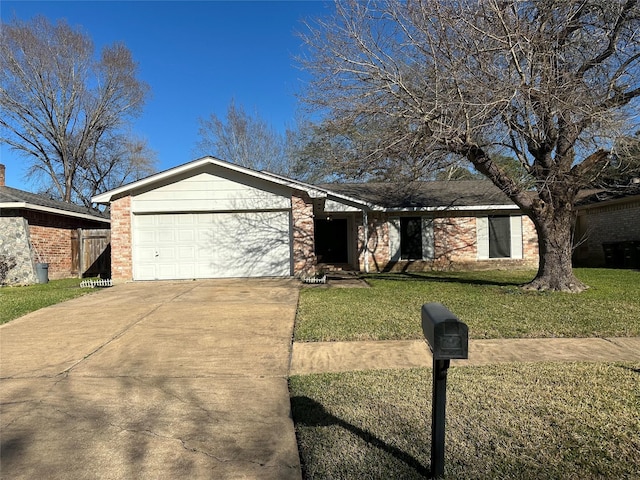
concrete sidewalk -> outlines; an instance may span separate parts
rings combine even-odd
[[[141,282],[120,285],[31,313],[0,327],[0,478],[5,479],[224,479],[235,478],[300,480],[301,472],[290,406],[287,381],[293,325],[299,292],[298,283],[289,279]]]
[[[452,360],[452,365],[480,365],[519,362],[612,362],[620,361],[640,362],[640,337],[615,338],[554,338],[469,340],[469,360]],[[363,370],[406,368],[432,366],[432,359],[429,347],[423,339],[404,341],[335,342],[294,343],[292,353],[290,375]]]

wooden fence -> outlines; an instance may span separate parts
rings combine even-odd
[[[110,235],[110,229],[77,229],[72,232],[71,239],[72,261],[72,273],[81,277],[92,277],[99,276],[102,278],[110,278],[111,274]]]

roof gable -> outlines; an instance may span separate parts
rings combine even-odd
[[[95,196],[91,199],[94,203],[107,204],[113,199],[138,191],[150,191],[158,185],[164,185],[170,182],[174,179],[181,178],[200,171],[202,167],[210,164],[230,171],[236,173],[275,184],[289,187],[307,192],[312,198],[323,197],[325,193],[315,187],[284,177],[254,170],[227,162],[221,160],[210,156],[208,156],[161,172],[101,194]]]

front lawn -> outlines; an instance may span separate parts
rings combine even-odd
[[[588,479],[640,478],[640,364],[610,364],[568,363],[564,364],[523,364],[477,367],[451,367],[448,375],[445,475],[448,479]],[[411,369],[297,376],[290,379],[291,403],[305,479],[393,479],[418,479],[427,477],[430,461],[431,369]]]
[[[81,279],[74,278],[72,279],[55,280],[45,284],[38,284],[27,286],[15,286],[17,287],[6,286],[0,287],[0,324],[2,324],[36,310],[93,292],[92,289],[79,287]]]
[[[371,288],[346,289],[308,288],[302,290],[295,328],[295,341],[327,341],[417,339],[423,338],[420,323],[420,309],[423,303],[440,302],[444,304],[469,326],[469,335],[473,338],[579,337],[602,336],[640,336],[640,272],[629,270],[597,269],[576,269],[576,275],[591,288],[581,294],[527,292],[518,286],[532,279],[535,271],[443,272],[369,275],[365,277]]]

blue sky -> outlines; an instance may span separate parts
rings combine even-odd
[[[70,25],[81,27],[93,41],[98,53],[103,45],[122,42],[130,49],[139,66],[139,78],[151,86],[151,94],[142,115],[134,124],[134,133],[147,139],[149,146],[157,153],[158,169],[163,170],[195,159],[194,147],[198,139],[198,119],[214,113],[223,119],[232,98],[250,113],[256,113],[280,130],[293,126],[298,105],[294,94],[302,88],[306,74],[298,68],[294,57],[302,51],[301,41],[295,33],[304,30],[301,20],[329,14],[332,8],[331,2],[315,1],[234,1],[21,1],[1,0],[0,13],[3,23],[16,17],[25,21],[40,13],[52,21],[65,18]],[[7,166],[7,186],[28,190],[35,187],[24,179],[24,161],[3,145],[0,149],[0,162]]]

